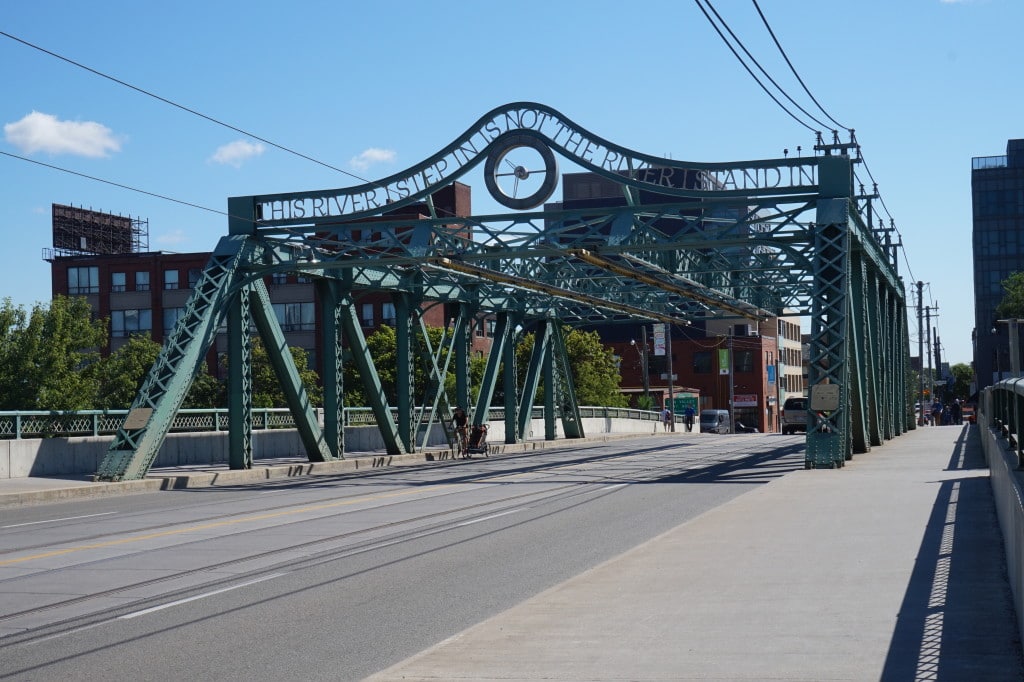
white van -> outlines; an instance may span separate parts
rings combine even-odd
[[[723,434],[731,432],[730,416],[728,410],[714,409],[701,410],[700,417],[700,432],[705,433],[716,433]]]

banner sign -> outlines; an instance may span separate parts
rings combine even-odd
[[[719,371],[719,375],[726,375],[730,374],[730,349],[718,349]]]
[[[666,356],[666,334],[665,330],[666,326],[664,323],[653,323],[654,349],[654,354],[657,356]]]

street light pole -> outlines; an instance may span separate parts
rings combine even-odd
[[[642,335],[641,347],[637,349],[637,343],[635,339],[631,339],[630,343],[637,351],[641,360],[641,365],[643,388],[643,394],[645,398],[645,403],[649,402],[650,389],[649,374],[647,333],[646,324],[641,327]]]
[[[1020,370],[1019,337],[1018,318],[996,319],[997,324],[1007,324],[1009,332],[1008,346],[1010,365],[1010,374],[1012,378],[1020,378]],[[997,381],[1002,379],[999,368],[999,344],[997,341],[996,348]],[[995,325],[992,329],[993,335],[999,335],[999,329]]]
[[[675,417],[673,395],[673,378],[672,355],[672,324],[665,323],[666,333],[667,355],[668,383],[668,406],[671,416],[671,431],[675,432]]]
[[[735,433],[734,392],[734,367],[735,369],[733,350],[733,337],[730,332],[727,343],[729,359],[729,374],[728,378],[729,384],[729,406],[730,428],[730,433]]]
[[[648,357],[647,324],[641,326],[642,346],[642,360],[643,382],[644,396],[649,398],[649,380]]]

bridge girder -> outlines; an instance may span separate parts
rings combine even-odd
[[[908,354],[903,287],[887,245],[882,245],[853,200],[853,157],[833,155],[720,163],[695,163],[662,159],[623,148],[590,133],[554,110],[539,104],[517,103],[493,110],[439,153],[398,174],[356,187],[229,199],[229,242],[234,250],[231,269],[212,259],[202,279],[216,290],[195,293],[189,307],[202,318],[202,334],[189,325],[174,331],[134,407],[150,407],[153,415],[144,427],[118,434],[99,475],[113,479],[136,477],[151,463],[149,444],[135,453],[141,432],[162,440],[162,424],[176,408],[181,385],[186,388],[230,299],[258,288],[274,272],[299,272],[319,283],[324,318],[330,318],[331,368],[340,373],[341,337],[345,338],[367,386],[390,453],[416,449],[409,378],[414,357],[408,336],[419,333],[412,311],[427,300],[460,305],[460,321],[429,363],[437,396],[427,400],[442,414],[448,400],[440,400],[448,360],[454,357],[457,401],[468,405],[468,318],[479,313],[499,315],[503,325],[500,350],[510,343],[508,323],[541,325],[544,351],[528,374],[530,381],[546,379],[552,401],[574,393],[564,379],[563,339],[553,323],[583,325],[657,319],[677,324],[717,317],[761,319],[771,316],[811,316],[811,398],[819,385],[838,384],[840,397],[833,409],[821,410],[808,432],[808,466],[832,467],[907,428],[900,404]],[[621,188],[622,200],[606,206],[530,208],[547,200],[548,180],[529,201],[501,194],[487,176],[492,195],[514,212],[471,216],[439,215],[431,195],[483,163],[493,172],[494,160],[520,147],[540,152],[546,174],[555,174],[554,153]],[[354,295],[388,291],[402,311],[400,368],[404,371],[397,424],[393,419],[352,306]],[[326,420],[327,441],[298,394],[295,412],[312,459],[344,456],[339,424]],[[476,397],[477,416],[491,399],[499,371],[497,359],[487,369],[485,392]],[[526,385],[513,419],[519,438],[534,395]],[[278,344],[264,301],[257,295],[262,331]],[[340,378],[329,378],[331,413],[340,411]],[[561,405],[550,413],[569,411],[567,434],[580,432],[575,406]],[[250,390],[243,370],[233,373],[233,392]],[[174,395],[152,391],[170,375],[176,379]],[[232,466],[251,466],[251,453],[232,458]],[[244,413],[249,403],[241,396],[231,405]],[[244,359],[246,346],[234,340],[231,347]],[[880,371],[866,365],[881,358],[887,363]]]

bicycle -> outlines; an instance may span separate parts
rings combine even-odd
[[[461,458],[469,458],[469,446],[467,428],[464,426],[457,426],[455,429],[455,456]]]

